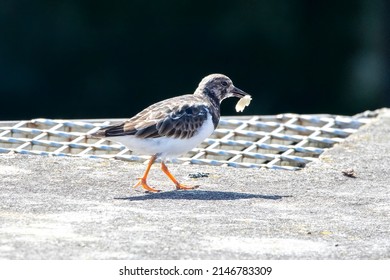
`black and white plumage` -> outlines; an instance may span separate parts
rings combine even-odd
[[[90,136],[94,137],[105,138],[113,141],[120,142],[131,150],[137,153],[152,156],[147,169],[144,175],[136,185],[140,185],[149,191],[157,191],[147,185],[146,180],[150,167],[157,158],[162,158],[162,169],[175,184],[178,189],[186,189],[190,188],[182,185],[169,173],[164,163],[164,159],[174,158],[187,152],[201,143],[203,140],[211,135],[217,126],[220,118],[220,104],[225,98],[232,97],[242,98],[248,94],[233,85],[232,81],[227,76],[220,74],[211,74],[202,79],[194,93],[170,98],[153,104],[125,122],[103,128]]]

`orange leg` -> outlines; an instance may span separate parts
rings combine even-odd
[[[161,162],[161,169],[170,179],[176,186],[177,191],[178,190],[180,189],[185,190],[189,190],[198,188],[200,186],[195,186],[191,187],[180,184],[176,179],[169,171],[167,167],[164,163],[165,162]]]
[[[147,177],[151,167],[155,161],[157,157],[156,155],[155,155],[151,157],[149,161],[146,169],[143,175],[139,180],[133,187],[134,188],[141,186],[147,191],[152,192],[159,192],[160,190],[155,189],[149,186],[146,181],[147,179]]]

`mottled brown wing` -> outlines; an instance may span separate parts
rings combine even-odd
[[[120,124],[107,127],[95,133],[95,136],[106,137],[111,137],[127,135],[133,135],[140,138],[155,138],[164,136],[168,136],[182,139],[192,137],[207,119],[207,110],[205,105],[200,102],[195,102],[192,104],[188,104],[188,97],[184,96],[180,96],[157,103],[145,109],[135,116],[127,121]]]

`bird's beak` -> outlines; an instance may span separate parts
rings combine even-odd
[[[247,95],[249,95],[249,94],[234,86],[233,86],[232,90],[229,92],[233,95],[232,96],[240,98],[242,98]]]

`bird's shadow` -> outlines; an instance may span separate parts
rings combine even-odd
[[[211,201],[220,200],[229,200],[252,199],[256,199],[279,200],[284,197],[288,197],[290,196],[272,195],[268,195],[245,193],[236,192],[212,191],[192,190],[190,191],[172,191],[153,193],[147,193],[143,195],[138,196],[124,197],[119,197],[113,198],[119,200],[137,201],[157,199],[162,199],[185,200],[213,200]]]

